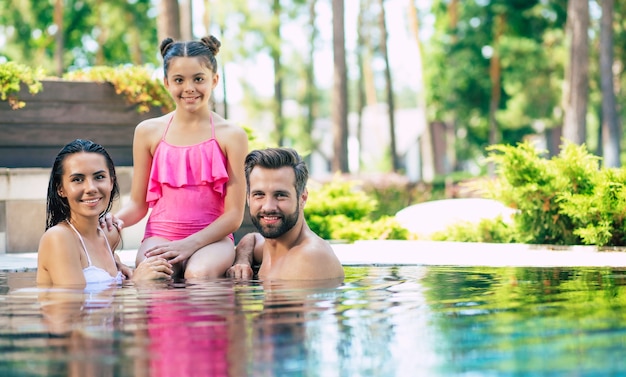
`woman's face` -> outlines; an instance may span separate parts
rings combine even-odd
[[[111,194],[113,187],[113,180],[111,176],[104,156],[97,153],[83,152],[79,152],[67,156],[63,162],[63,172],[61,184],[58,190],[58,194],[62,197],[67,199],[71,214],[71,218],[75,218],[76,216],[89,217],[93,216],[97,217],[107,209],[111,198]]]

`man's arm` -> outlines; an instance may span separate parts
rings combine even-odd
[[[226,275],[229,277],[244,279],[250,279],[254,277],[253,267],[255,263],[260,264],[262,260],[262,252],[263,240],[261,235],[257,233],[248,233],[240,240],[236,247],[236,255],[233,265],[227,270]]]

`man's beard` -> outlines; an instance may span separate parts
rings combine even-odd
[[[274,212],[269,213],[267,212],[260,212],[255,216],[251,216],[251,220],[254,225],[262,236],[269,239],[274,239],[279,237],[286,233],[294,227],[298,221],[299,207],[299,202],[296,209],[292,214],[286,214]],[[268,216],[277,215],[281,217],[280,223],[269,226],[262,226],[260,220],[260,215]]]

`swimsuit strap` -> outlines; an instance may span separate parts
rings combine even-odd
[[[75,227],[68,221],[66,221],[68,225],[72,228],[77,235],[84,250],[87,257],[88,262],[89,266],[93,266],[85,244],[83,239],[81,235]],[[111,248],[107,238],[106,235],[103,235],[106,244],[110,254],[114,262],[115,262]],[[98,231],[102,231],[99,229],[98,227]]]
[[[89,267],[90,266],[92,266],[92,263],[88,253],[83,239],[81,235],[75,227],[68,221],[66,221],[67,223],[74,231],[76,233],[83,248],[87,257]]]
[[[174,114],[172,114],[164,132],[162,136],[162,141],[165,141],[165,138],[171,124],[173,120]]]

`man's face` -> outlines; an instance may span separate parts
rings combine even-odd
[[[295,184],[295,175],[291,167],[284,167],[277,169],[270,169],[255,167],[249,175],[250,192],[248,197],[251,219],[258,231],[266,238],[273,239],[281,236],[293,228],[297,223],[301,215],[301,205],[300,201],[305,199],[306,192],[300,197],[296,195]]]

